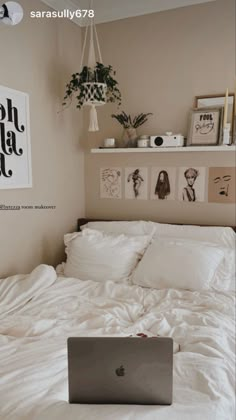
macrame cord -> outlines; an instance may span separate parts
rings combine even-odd
[[[86,27],[80,67],[80,71],[82,71],[84,59],[88,36],[88,30],[90,33],[89,43],[88,60],[88,67],[94,70],[95,78],[95,82],[90,82],[89,77],[89,71],[87,77],[87,82],[83,84],[84,90],[84,105],[90,106],[90,116],[89,131],[92,132],[99,131],[97,112],[96,106],[106,105],[106,98],[107,84],[98,82],[95,69],[96,65],[95,42],[96,42],[98,54],[99,63],[103,63],[102,58],[96,27],[94,22],[94,18],[90,18],[90,23]],[[90,11],[93,6],[93,0],[90,0]]]

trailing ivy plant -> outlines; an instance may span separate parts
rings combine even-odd
[[[146,122],[148,121],[148,116],[151,115],[152,115],[152,113],[148,113],[144,114],[144,113],[139,114],[132,119],[131,116],[122,111],[121,114],[112,114],[112,118],[115,118],[125,129],[134,128],[136,129],[137,128],[142,125]]]
[[[113,78],[116,74],[111,65],[106,66],[101,63],[97,62],[94,69],[89,68],[88,66],[84,66],[81,72],[72,74],[72,78],[66,86],[66,91],[64,99],[63,106],[68,104],[68,100],[72,101],[72,96],[77,93],[76,100],[77,98],[77,108],[81,108],[83,106],[85,99],[85,95],[86,89],[84,83],[88,82],[99,83],[104,83],[107,85],[106,98],[106,102],[118,103],[118,105],[121,105],[121,93],[118,87],[118,82]],[[96,89],[95,92],[95,99],[99,101],[103,100],[102,90]]]

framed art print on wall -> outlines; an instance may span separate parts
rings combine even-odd
[[[190,167],[183,167],[179,168],[178,185],[178,200],[185,202],[201,202],[205,201],[206,167],[195,167],[188,166]]]
[[[236,191],[235,187],[236,181],[236,167],[209,167],[208,190],[208,202],[212,203],[216,203],[227,204],[225,203],[234,204],[236,201]]]
[[[195,99],[194,107],[201,109],[201,108],[212,107],[221,107],[223,108],[225,104],[225,93],[220,94],[196,96]],[[233,93],[229,93],[228,98],[228,102],[227,123],[230,123],[231,127],[231,136],[234,130],[234,126],[235,104],[235,94]]]
[[[187,141],[187,146],[213,146],[219,144],[221,124],[223,108],[221,107],[217,107],[215,108],[206,108],[196,109],[192,110],[190,118],[189,129]]]
[[[29,96],[25,93],[1,86],[0,87],[0,189],[28,188],[32,187],[31,147],[30,142],[29,107]]]
[[[147,200],[148,198],[148,172],[147,168],[138,166],[136,167],[129,167],[125,168],[125,199],[130,199]]]
[[[176,184],[177,171],[175,167],[153,167],[151,174],[151,200],[175,200]]]
[[[108,167],[104,168],[100,168],[100,198],[121,199],[121,175],[122,169],[117,167]]]

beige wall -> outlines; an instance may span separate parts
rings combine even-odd
[[[227,86],[232,91],[234,90],[235,68],[235,0],[216,0],[218,1],[119,21],[97,26],[103,53],[103,62],[112,64],[117,71],[117,75],[123,95],[122,109],[129,113],[152,112],[154,115],[146,126],[139,129],[139,134],[159,134],[168,131],[187,133],[188,114],[193,102],[195,95],[220,93],[225,91]],[[175,166],[231,166],[235,164],[235,155],[231,153],[189,153],[147,154],[93,155],[89,153],[89,148],[101,145],[105,137],[120,137],[122,131],[119,125],[110,118],[110,114],[117,111],[114,106],[107,106],[99,110],[100,133],[86,135],[87,152],[86,157],[86,216],[93,218],[136,219],[141,218],[169,222],[235,225],[235,205],[228,205],[200,203],[191,203],[124,200],[107,200],[99,198],[99,167],[110,166],[145,166],[149,168],[160,165]]]
[[[18,272],[27,272],[40,263],[56,264],[62,260],[63,254],[63,234],[75,229],[77,216],[84,216],[84,158],[81,146],[82,124],[82,114],[72,108],[58,114],[67,79],[79,64],[81,49],[81,32],[80,28],[67,20],[55,20],[49,19],[35,20],[29,18],[29,10],[46,10],[47,6],[37,0],[20,0],[25,12],[24,22],[14,27],[0,26],[0,48],[1,54],[0,77],[0,84],[15,89],[26,92],[30,95],[30,109],[33,185],[33,189],[0,190],[0,204],[11,205],[55,205],[57,210],[0,211],[0,277]]]
[[[105,166],[124,166],[140,165],[150,167],[159,165],[182,166],[188,165],[203,166],[233,166],[236,158],[231,153],[155,154],[91,155],[89,149],[102,143],[103,138],[113,136],[119,138],[122,130],[109,116],[117,110],[110,105],[98,110],[101,130],[98,134],[87,134],[87,113],[83,122],[81,113],[71,108],[58,115],[66,81],[71,73],[79,66],[81,49],[81,29],[67,20],[33,20],[29,18],[29,10],[45,10],[46,6],[38,0],[21,0],[25,13],[24,21],[16,27],[0,26],[0,47],[1,53],[0,84],[29,93],[30,97],[30,109],[33,185],[33,189],[0,190],[0,204],[11,205],[55,205],[57,210],[46,210],[10,212],[0,211],[0,277],[18,272],[27,272],[40,263],[56,264],[63,259],[63,233],[75,230],[77,217],[84,217],[84,184],[86,192],[86,216],[95,218],[150,219],[168,222],[223,224],[235,224],[234,205],[190,204],[149,201],[99,200],[99,168]],[[167,130],[187,134],[187,116],[195,95],[223,92],[227,86],[233,91],[235,70],[235,41],[234,0],[219,0],[215,2],[99,25],[98,30],[105,63],[111,63],[116,69],[123,96],[123,109],[134,114],[138,112],[154,112],[153,116],[145,127],[139,130],[139,134],[163,133]],[[85,184],[84,179],[84,147],[86,151]]]

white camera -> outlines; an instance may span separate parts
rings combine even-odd
[[[184,145],[184,136],[180,134],[175,134],[177,135],[172,134],[172,132],[166,132],[166,135],[162,135],[152,136],[150,138],[150,147],[156,148],[159,147],[183,147]]]

